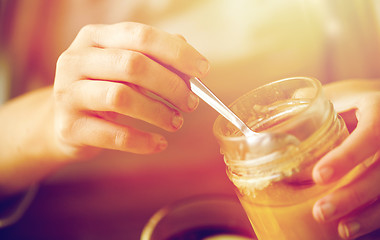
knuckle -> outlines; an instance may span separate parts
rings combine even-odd
[[[151,113],[155,118],[155,120],[159,120],[161,117],[162,119],[164,115],[170,116],[170,114],[167,109],[168,107],[161,102],[159,102],[157,101],[152,109],[152,113]]]
[[[75,144],[84,136],[80,136],[81,130],[82,129],[84,129],[87,125],[88,120],[88,116],[81,116],[75,117],[65,116],[61,116],[56,121],[55,126],[55,130],[57,139],[64,143]]]
[[[54,102],[57,107],[62,108],[74,109],[75,107],[75,101],[76,97],[74,96],[75,92],[73,90],[77,84],[73,83],[69,83],[62,81],[57,80],[59,81],[55,81],[53,88],[53,96]]]
[[[151,119],[150,122],[158,126],[161,126],[167,128],[171,125],[171,117],[172,115],[167,106],[160,102],[155,102],[154,104],[150,110],[150,115]]]
[[[120,106],[124,106],[127,101],[127,99],[126,99],[128,95],[127,92],[128,91],[127,86],[124,85],[120,83],[114,83],[116,84],[112,84],[106,91],[106,105],[111,109],[116,109],[120,107]]]
[[[145,46],[146,44],[150,44],[152,40],[154,31],[154,28],[150,26],[142,24],[136,24],[134,30],[134,37],[136,42],[141,46]]]
[[[165,88],[167,88],[169,92],[174,93],[172,94],[177,94],[181,92],[182,91],[183,83],[184,82],[177,80],[179,79],[171,79],[167,81]]]
[[[75,72],[75,69],[78,69],[78,66],[80,66],[80,63],[81,59],[79,54],[76,53],[78,52],[67,50],[63,52],[58,58],[56,66],[57,70],[57,74],[61,73],[67,74],[67,72]],[[67,69],[70,69],[70,71],[67,71]]]
[[[96,27],[94,24],[90,24],[83,26],[80,30],[78,34],[78,35],[82,36],[83,35],[85,36],[91,34],[95,31]]]
[[[96,24],[88,24],[81,28],[78,34],[79,37],[84,37],[88,38],[87,37],[96,35],[98,31],[100,25]]]
[[[145,60],[144,56],[140,53],[135,52],[131,52],[126,56],[120,57],[118,61],[122,63],[120,63],[123,67],[124,65],[124,71],[127,76],[136,76],[144,72],[145,70]]]
[[[117,129],[115,132],[114,143],[116,148],[119,149],[124,149],[129,145],[130,139],[131,138],[129,132],[124,129]]]
[[[58,57],[57,64],[57,68],[66,66],[67,65],[72,61],[72,55],[69,51],[65,51]]]
[[[66,142],[71,140],[73,135],[73,125],[72,121],[68,121],[68,120],[63,118],[59,118],[56,122],[55,125],[55,129],[56,135],[59,141]]]

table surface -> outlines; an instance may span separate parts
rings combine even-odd
[[[0,240],[53,240],[69,240],[131,240],[138,239],[145,224],[155,211],[165,205],[177,200],[196,195],[213,193],[220,194],[233,194],[233,188],[226,176],[223,164],[215,166],[210,165],[199,168],[195,166],[173,172],[172,169],[157,171],[147,171],[125,174],[116,173],[89,178],[78,179],[69,181],[55,181],[42,184],[35,199],[21,220],[12,226],[0,230]],[[380,230],[365,237],[360,238],[360,240],[371,240],[380,239]]]
[[[193,196],[207,194],[225,194],[234,195],[234,191],[226,176],[224,163],[216,165],[212,164],[201,167],[197,165],[174,169],[170,168],[157,170],[151,169],[125,173],[124,172],[103,174],[96,176],[64,181],[49,181],[41,185],[35,198],[23,217],[14,225],[0,230],[0,240],[21,240],[25,239],[52,240],[68,239],[73,240],[81,239],[98,240],[112,240],[139,239],[140,233],[150,217],[159,209],[178,200]]]

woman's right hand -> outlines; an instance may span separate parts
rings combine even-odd
[[[132,126],[118,123],[116,119],[119,115],[123,115],[142,120],[168,131],[175,131],[179,129],[184,121],[180,111],[191,112],[197,107],[199,100],[189,89],[186,82],[186,76],[192,76],[203,77],[209,71],[209,64],[207,60],[184,40],[182,36],[170,34],[152,27],[137,23],[126,22],[112,25],[89,25],[84,27],[70,46],[58,59],[54,87],[54,136],[60,150],[67,156],[71,158],[85,158],[91,156],[103,148],[145,154],[158,152],[166,148],[167,142],[163,136],[155,133],[141,131]]]
[[[332,221],[339,221],[338,231],[342,239],[355,239],[366,234],[380,229],[380,200],[379,202],[380,191],[378,184],[380,180],[380,118],[378,112],[380,105],[380,81],[376,79],[353,79],[328,84],[324,86],[325,92],[334,105],[335,110],[340,113],[351,133],[342,143],[323,157],[316,165],[313,170],[313,179],[318,184],[328,184],[341,179],[351,172],[356,174],[354,178],[347,184],[339,188],[320,199],[316,202],[313,208],[313,214],[315,219],[319,222],[325,223]]]

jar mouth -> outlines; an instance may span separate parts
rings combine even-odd
[[[240,97],[230,104],[229,108],[238,116],[254,131],[259,133],[262,132],[282,132],[281,127],[292,122],[297,118],[302,118],[303,113],[307,112],[315,103],[322,93],[322,85],[317,79],[309,77],[293,77],[279,80],[266,84],[250,91]],[[274,116],[270,116],[260,119],[256,119],[252,118],[253,124],[247,123],[247,120],[242,117],[245,113],[241,110],[245,107],[241,107],[238,105],[251,98],[259,98],[264,94],[263,98],[269,99],[263,102],[271,103],[263,106],[270,108],[270,105],[282,100],[286,100],[284,97],[295,97],[293,98],[288,98],[288,100],[299,100],[299,104],[303,104],[303,107],[298,109],[291,114],[287,116],[285,120],[281,118],[284,113],[283,111]],[[223,116],[219,115],[215,121],[213,128],[214,135],[220,142],[237,142],[246,141],[247,137],[239,133],[238,129],[233,126]],[[304,87],[299,89],[308,89],[309,91],[303,93],[295,88],[293,90],[293,96],[290,96],[281,92],[282,91],[288,91],[291,89],[282,89],[287,85],[291,85],[302,86]],[[230,132],[225,131],[221,128],[228,125]],[[268,125],[264,124],[269,121],[273,123]],[[252,105],[256,104],[251,101]]]
[[[284,79],[267,84],[251,91],[234,101],[230,106],[231,110],[254,131],[264,133],[283,134],[293,136],[299,141],[294,144],[287,142],[277,147],[276,138],[269,137],[267,141],[263,141],[267,135],[263,134],[264,138],[253,136],[257,140],[246,137],[229,122],[221,116],[216,119],[213,130],[221,149],[227,169],[227,174],[229,178],[242,194],[254,196],[258,192],[265,189],[272,191],[278,186],[302,186],[313,184],[312,175],[312,170],[318,160],[343,139],[346,128],[343,121],[335,112],[331,103],[324,95],[320,82],[314,78],[302,77]],[[270,151],[264,151],[267,143],[270,147]],[[251,142],[263,144],[255,145]]]

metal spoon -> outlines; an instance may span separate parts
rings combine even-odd
[[[265,154],[294,145],[298,146],[297,145],[301,142],[294,136],[289,134],[281,133],[271,133],[267,132],[263,133],[258,133],[253,131],[234,113],[213,94],[197,77],[192,77],[189,81],[191,90],[199,97],[229,121],[244,134],[244,136],[248,139],[250,146],[260,148],[256,150],[263,154]]]

